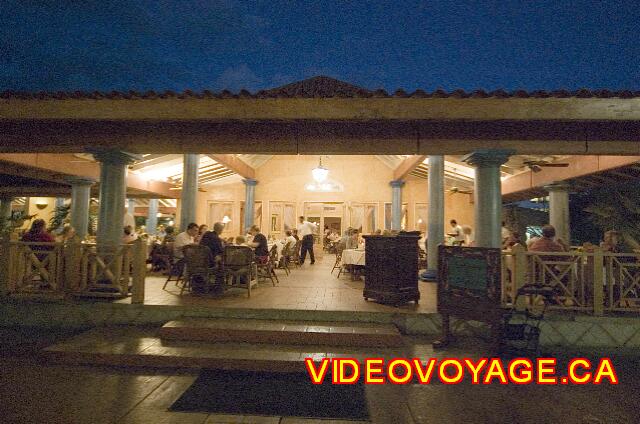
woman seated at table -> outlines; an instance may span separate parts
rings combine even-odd
[[[293,235],[291,230],[287,230],[285,234],[286,234],[286,236],[284,240],[285,246],[288,242],[290,248],[293,248],[295,245],[297,241]]]
[[[70,241],[75,237],[76,233],[75,229],[69,224],[65,224],[61,232],[56,238],[56,242],[65,243],[69,242]]]
[[[269,254],[267,238],[260,232],[260,228],[256,225],[253,225],[250,229],[250,233],[253,237],[251,243],[248,243],[249,246],[255,249],[255,255],[257,263],[267,263],[269,259]]]

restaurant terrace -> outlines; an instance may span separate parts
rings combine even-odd
[[[270,317],[395,323],[405,333],[439,332],[437,296],[438,245],[460,242],[451,233],[450,220],[471,231],[468,241],[477,247],[504,248],[504,230],[522,234],[521,244],[501,251],[501,303],[512,305],[518,288],[536,278],[561,289],[560,301],[552,306],[556,311],[605,319],[620,313],[636,316],[640,309],[638,252],[610,253],[596,246],[571,246],[566,252],[542,254],[525,250],[524,235],[531,223],[508,212],[516,202],[543,199],[557,238],[570,245],[569,194],[622,182],[637,184],[640,180],[640,92],[578,91],[415,92],[370,90],[322,76],[259,92],[77,92],[39,93],[5,92],[0,95],[0,193],[3,230],[0,282],[5,320],[77,320],[77,324],[156,323],[193,316],[232,317]],[[222,276],[230,288],[220,293],[195,294],[192,276],[171,248],[154,256],[154,246],[161,246],[170,226],[178,236],[192,222],[212,230],[217,222],[223,224],[217,235],[231,246],[255,224],[268,240],[270,261],[256,264],[256,277],[235,285],[235,275]],[[365,253],[367,236],[378,233],[389,237],[415,232],[419,248],[398,255],[412,256],[419,295],[414,301],[380,302],[367,298]],[[317,264],[301,263],[299,244],[287,242],[287,232],[300,226],[299,217],[318,226],[312,242]],[[77,236],[51,243],[25,242],[20,236],[37,219],[44,219],[54,234],[69,224]],[[571,329],[543,330],[543,342],[574,345],[591,342],[588,335],[576,340]],[[640,345],[640,325],[636,332],[624,337],[608,333],[606,342],[621,346]],[[132,242],[122,242],[125,224],[133,227]]]

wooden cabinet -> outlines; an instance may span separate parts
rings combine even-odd
[[[396,236],[364,236],[366,245],[365,258],[365,286],[363,295],[365,299],[374,299],[382,303],[398,304],[413,301],[418,302],[420,295],[418,288],[418,245],[419,235],[408,233],[402,233]]]

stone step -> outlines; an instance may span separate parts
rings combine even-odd
[[[304,358],[313,358],[315,362],[327,358],[349,357],[362,361],[368,357],[382,357],[389,358],[400,357],[409,353],[403,348],[348,348],[343,346],[285,345],[254,344],[248,343],[207,343],[195,341],[167,340],[161,339],[156,328],[122,327],[102,327],[90,330],[57,344],[47,347],[41,352],[44,360],[55,363],[70,365],[112,366],[194,369],[226,369],[281,372],[306,372]]]
[[[392,324],[363,323],[353,322],[323,322],[244,319],[222,319],[188,318],[167,322],[160,330],[161,339],[168,340],[201,341],[210,343],[229,342],[252,343],[261,343],[279,345],[324,345],[354,347],[397,347],[403,344],[402,336],[396,327]]]

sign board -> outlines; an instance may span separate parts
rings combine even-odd
[[[449,317],[453,316],[458,318],[486,322],[492,325],[498,324],[502,317],[502,312],[500,308],[501,292],[501,251],[497,248],[488,248],[449,246],[440,245],[439,249],[438,270],[438,311],[443,317],[443,329],[447,340],[449,335],[448,331]]]

